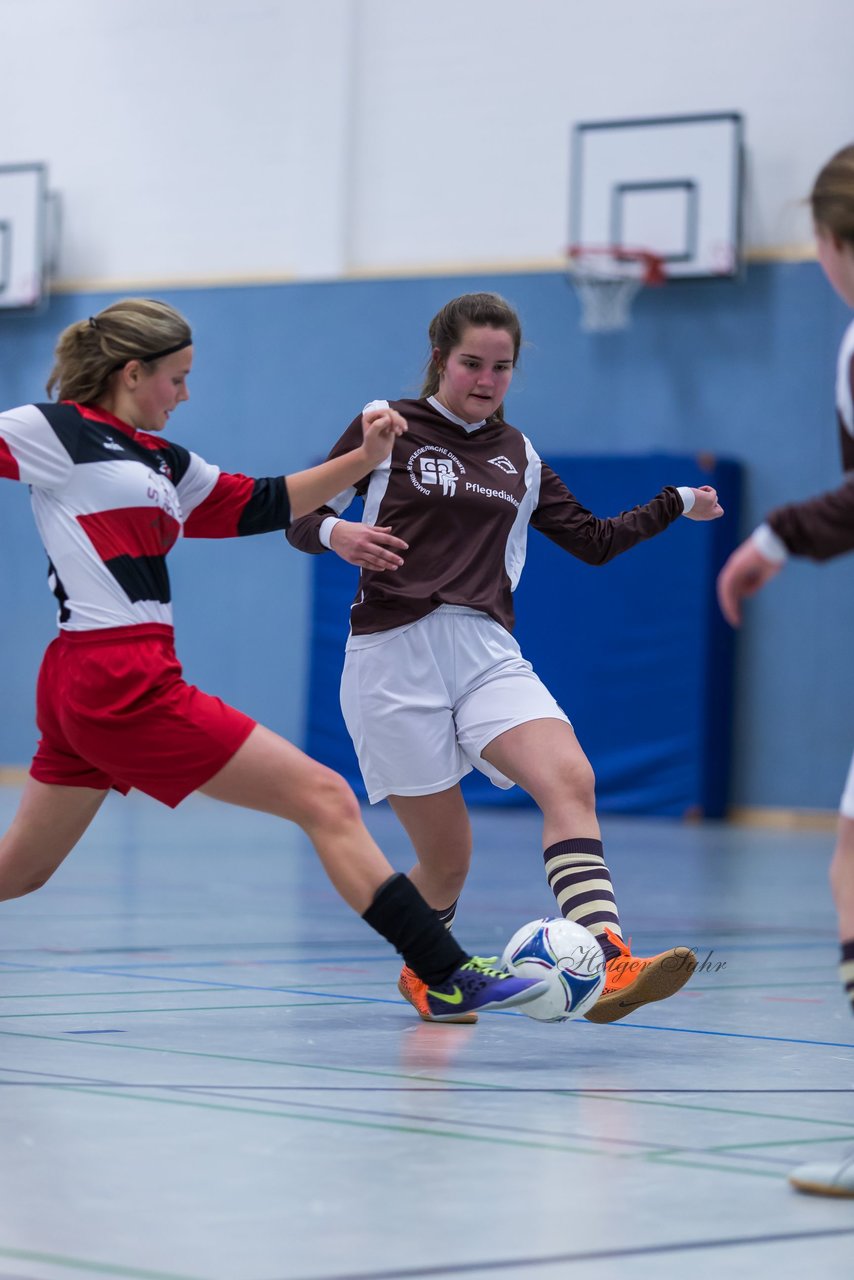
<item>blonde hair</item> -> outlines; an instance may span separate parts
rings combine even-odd
[[[825,229],[854,247],[854,145],[849,145],[838,152],[824,165],[815,180],[810,197],[813,220],[817,227]]]
[[[127,298],[114,303],[88,319],[71,324],[60,334],[54,354],[54,362],[46,387],[49,397],[57,389],[58,399],[87,403],[95,402],[105,393],[110,376],[132,359],[148,362],[189,344],[192,337],[189,324],[175,309],[163,302],[151,299]]]
[[[517,364],[522,338],[521,323],[513,307],[499,294],[488,292],[463,294],[449,301],[434,317],[428,329],[431,351],[425,370],[425,377],[421,392],[422,397],[432,396],[439,390],[440,372],[450,353],[462,340],[463,332],[470,326],[485,326],[508,331],[513,341],[513,367]],[[503,420],[503,406],[499,406],[493,416]]]

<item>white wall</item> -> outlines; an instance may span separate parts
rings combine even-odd
[[[575,121],[725,110],[745,115],[749,162],[747,249],[780,255],[809,243],[809,224],[802,200],[821,162],[854,137],[853,0],[565,0],[115,0],[0,0],[0,163],[45,160],[65,206],[61,280],[70,285],[326,276],[360,271],[416,271],[431,267],[554,264],[567,238],[569,134]]]

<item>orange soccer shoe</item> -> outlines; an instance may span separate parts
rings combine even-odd
[[[644,1004],[665,999],[677,992],[691,977],[697,962],[695,953],[685,947],[676,947],[649,958],[639,958],[631,954],[630,945],[606,927],[604,931],[609,941],[619,948],[620,954],[606,963],[606,984],[597,1002],[583,1017],[595,1023],[608,1023],[621,1019]]]
[[[423,1020],[429,1022],[436,1021],[430,1011],[427,997],[428,985],[420,980],[411,968],[404,965],[399,977],[398,984],[399,991],[415,1008]],[[447,1016],[441,1020],[445,1021],[469,1024],[478,1022],[478,1015],[474,1012],[465,1012],[451,1017]]]

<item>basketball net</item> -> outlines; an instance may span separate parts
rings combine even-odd
[[[665,276],[662,260],[654,252],[616,247],[600,247],[572,246],[568,251],[567,275],[579,298],[581,309],[581,328],[588,332],[605,332],[625,329],[629,325],[633,299],[644,285],[655,285],[663,283]]]

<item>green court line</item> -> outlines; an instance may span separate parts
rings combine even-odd
[[[37,1011],[25,1013],[1,1013],[0,1019],[42,1018],[55,1017],[71,1018],[76,1017],[101,1017],[117,1014],[126,1014],[135,1015],[160,1013],[213,1012],[237,1010],[304,1008],[316,1006],[331,1007],[344,1005],[352,1007],[353,1001],[348,999],[342,1000],[325,999],[318,1001],[279,1002],[268,1004],[237,1004],[214,1006],[177,1006],[160,1008],[83,1010]]]
[[[715,1145],[705,1149],[709,1152],[744,1151],[774,1147],[784,1147],[800,1145],[815,1145],[821,1143],[832,1143],[847,1142],[854,1139],[854,1124],[848,1124],[849,1132],[820,1138],[812,1136],[807,1138],[759,1142]],[[826,1122],[833,1125],[839,1122]]]
[[[251,1106],[200,1101],[194,1098],[139,1095],[122,1090],[56,1083],[43,1086],[53,1090],[143,1102],[157,1105],[174,1106],[241,1115],[247,1117],[273,1118],[387,1132],[409,1134],[508,1147],[570,1153],[621,1159],[634,1158],[635,1153],[624,1154],[587,1147],[580,1147],[556,1141],[549,1142],[470,1133],[421,1125],[320,1115]]]
[[[10,1248],[0,1245],[0,1257],[16,1261],[39,1262],[100,1275],[123,1277],[133,1280],[206,1280],[202,1277],[123,1266],[119,1264],[111,1264],[35,1251]]]
[[[738,1173],[754,1177],[771,1178],[780,1181],[783,1177],[782,1173],[737,1166],[731,1166],[678,1157],[678,1154],[662,1153],[649,1153],[645,1158],[650,1161],[676,1167],[686,1167],[728,1173]]]
[[[98,1041],[88,1037],[84,1040],[73,1040],[75,1044],[165,1055],[182,1056],[255,1065],[267,1065],[351,1076],[364,1076],[387,1080],[404,1080],[411,1083],[428,1083],[495,1091],[499,1093],[507,1091],[507,1086],[473,1081],[364,1068],[345,1067],[287,1060],[250,1057],[240,1055],[132,1044],[122,1041]],[[683,1111],[700,1111],[714,1114],[755,1118],[777,1122],[785,1121],[850,1128],[850,1122],[817,1120],[811,1117],[783,1115],[739,1108],[718,1107],[597,1093],[586,1089],[558,1086],[551,1092],[556,1096],[583,1097],[601,1101],[646,1106],[656,1106]],[[73,1043],[68,1037],[36,1033],[17,1032],[0,1029],[0,1036],[44,1040],[66,1044]]]
[[[205,991],[216,991],[217,987],[204,984],[195,989],[188,988],[178,989],[174,987],[159,989],[153,989],[68,992],[54,993],[49,992],[16,994],[0,994],[0,1000],[88,998],[104,996],[117,996],[129,997],[138,995],[159,994],[173,994],[177,996],[184,994],[195,994]],[[229,989],[229,984],[223,983],[221,990]]]
[[[389,1080],[474,1087],[501,1092],[506,1086],[486,1084],[474,1081],[448,1080],[441,1076],[424,1076],[398,1071],[384,1071],[375,1069],[336,1066],[325,1064],[253,1057],[242,1055],[131,1044],[126,1042],[108,1041],[103,1042],[91,1039],[70,1041],[67,1037],[37,1033],[17,1032],[0,1029],[0,1036],[44,1040],[66,1044],[89,1045],[165,1055],[184,1056],[254,1065],[265,1065],[294,1068],[354,1076],[363,1076]]]
[[[837,1126],[851,1131],[852,1125],[850,1121],[821,1120],[809,1117],[782,1115],[738,1108],[729,1108],[709,1106],[700,1104],[670,1102],[662,1100],[612,1095],[602,1095],[595,1092],[585,1092],[584,1097],[628,1103],[635,1105],[658,1107],[683,1111],[695,1111],[768,1120],[781,1120],[809,1124]]]
[[[90,991],[19,993],[0,994],[0,1002],[7,1000],[25,1000],[87,998],[103,996],[118,996],[126,998],[151,994],[172,994],[177,997],[181,995],[233,990],[234,984],[223,980],[220,984],[203,982],[194,987],[189,982],[187,986],[152,989],[127,989],[103,991]],[[388,988],[390,984],[385,981],[374,980],[369,982],[335,983],[311,983],[312,990],[320,990],[327,987],[339,990],[349,987],[362,989],[368,987]],[[286,995],[295,988],[289,986],[275,985],[265,989]]]
[[[124,1091],[85,1086],[55,1084],[46,1087],[59,1091],[164,1105],[198,1109],[216,1112],[329,1125],[474,1143],[511,1148],[565,1153],[625,1161],[638,1160],[656,1160],[662,1163],[719,1172],[738,1173],[748,1176],[780,1179],[780,1173],[743,1166],[732,1166],[694,1159],[681,1159],[678,1149],[666,1152],[616,1152],[612,1149],[591,1148],[558,1141],[549,1142],[489,1135],[389,1121],[359,1120],[351,1117],[327,1116],[259,1107],[207,1102],[185,1097],[179,1098],[152,1097]]]

